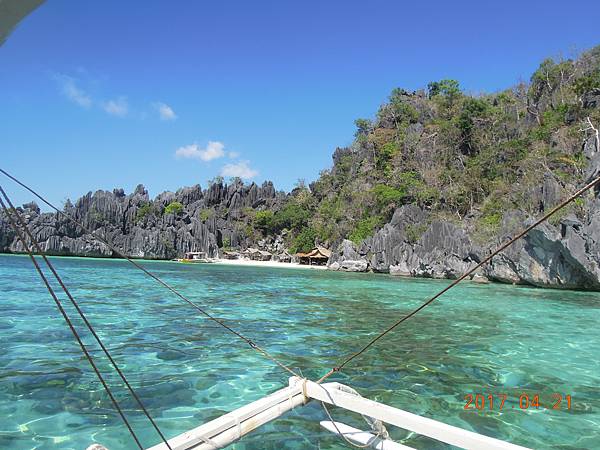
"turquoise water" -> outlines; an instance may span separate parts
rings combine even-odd
[[[501,285],[480,285],[464,283],[397,330],[335,378],[371,398],[422,415],[532,448],[600,449],[600,294],[547,290]],[[194,310],[123,261],[76,258],[52,258],[55,265],[166,435],[171,437],[286,385],[288,375],[235,338],[196,314]],[[397,279],[382,275],[361,275],[302,270],[144,262],[145,266],[311,379],[317,378],[360,344],[442,287],[447,281]],[[84,449],[93,442],[101,442],[112,450],[136,448],[115,412],[26,257],[0,255],[0,449]],[[236,449],[315,448],[343,448],[338,439],[321,430],[317,422],[326,418],[318,404],[309,404],[254,432],[231,447]],[[146,447],[160,441],[113,375],[109,378]],[[467,393],[508,394],[503,410],[464,410]],[[393,437],[417,448],[449,448],[430,440],[392,428]],[[572,395],[571,409],[549,410],[552,392]],[[519,396],[525,392],[532,398],[538,393],[542,408],[519,409]],[[333,408],[334,418],[365,428],[358,417]]]

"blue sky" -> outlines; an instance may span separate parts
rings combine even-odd
[[[600,44],[598,28],[600,1],[555,2],[539,1],[468,2],[330,1],[116,2],[89,2],[50,0],[25,19],[0,49],[0,130],[2,166],[60,203],[67,197],[74,199],[90,190],[123,187],[128,193],[140,182],[153,194],[206,181],[218,175],[240,175],[258,182],[271,179],[279,189],[289,190],[298,179],[314,180],[322,169],[330,168],[333,149],[351,143],[356,117],[372,117],[393,87],[422,88],[431,80],[454,78],[469,92],[496,91],[528,78],[544,57],[566,55]],[[18,203],[30,200],[29,195],[4,182]]]

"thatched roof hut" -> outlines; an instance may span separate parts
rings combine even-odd
[[[242,251],[241,255],[246,258],[251,258],[251,255],[259,251],[258,249],[254,248],[248,248],[243,251]]]
[[[287,251],[285,250],[281,253],[273,256],[273,260],[286,263],[291,263],[293,258],[291,254]]]
[[[331,255],[331,251],[325,248],[320,246],[316,246],[310,251],[306,253],[298,253],[296,255],[299,259],[300,264],[315,265],[325,265]]]
[[[252,260],[259,261],[266,261],[271,260],[272,256],[273,256],[270,252],[253,248],[247,248],[243,253],[244,256],[247,257]]]
[[[259,252],[251,254],[251,259],[262,261],[267,261],[271,260],[273,255],[270,252],[262,250],[257,251]]]
[[[224,259],[234,260],[240,258],[240,254],[239,252],[231,251],[224,251],[223,254]]]

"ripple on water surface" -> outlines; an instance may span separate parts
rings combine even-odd
[[[600,449],[600,326],[600,294],[558,291],[499,285],[462,284],[361,356],[338,378],[372,399],[452,424],[532,448]],[[75,258],[52,258],[66,282],[165,434],[171,437],[286,385],[288,375],[164,290],[124,261]],[[143,262],[151,270],[311,379],[319,376],[370,337],[448,283],[444,281],[399,279],[386,276],[347,274],[303,270]],[[135,447],[26,257],[0,255],[0,449],[84,449],[92,442],[101,442],[112,450]],[[326,418],[319,405],[309,404],[262,428],[231,447],[241,449],[298,448],[344,448],[337,439],[321,430],[317,422]],[[113,375],[108,377],[145,446],[158,443],[158,439]],[[508,395],[503,409],[465,410],[465,394]],[[392,437],[417,448],[449,448],[393,428]],[[571,408],[549,409],[554,394],[571,395]],[[520,410],[519,399],[523,393],[532,399],[538,393],[542,407]],[[334,418],[363,428],[358,417],[333,409]]]

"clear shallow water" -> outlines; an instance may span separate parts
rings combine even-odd
[[[600,294],[466,283],[461,285],[382,341],[336,378],[369,397],[409,411],[533,448],[600,449]],[[53,262],[165,434],[171,437],[284,386],[289,376],[242,343],[196,314],[194,310],[123,261],[74,258],[53,258]],[[373,335],[443,286],[448,281],[410,280],[379,276],[282,269],[143,262],[150,269],[313,380]],[[26,257],[0,255],[0,449],[85,449],[91,442],[101,442],[112,450],[136,448]],[[315,404],[291,412],[232,446],[237,449],[304,448],[343,448],[338,439],[321,430],[317,421],[326,419],[321,407]],[[146,447],[160,441],[113,376],[109,377]],[[553,392],[572,395],[572,410],[518,409],[518,397],[522,393],[539,394],[542,405],[549,404]],[[503,411],[464,411],[466,393],[508,393]],[[449,448],[433,441],[392,428],[393,437],[417,448]],[[334,409],[334,418],[363,427],[359,418]]]

